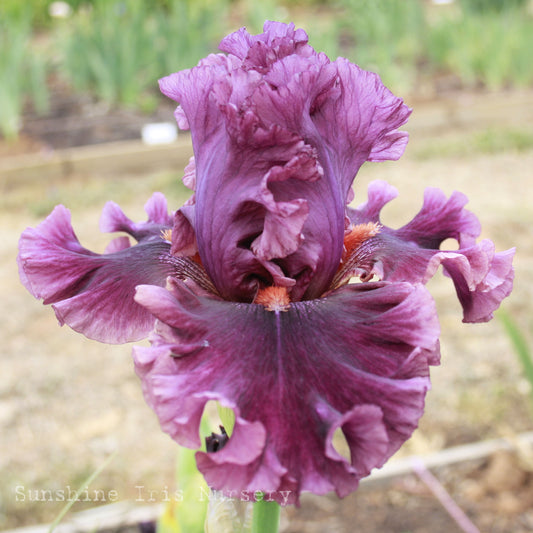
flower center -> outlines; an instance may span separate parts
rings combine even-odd
[[[254,303],[262,305],[269,311],[288,311],[290,304],[290,298],[286,287],[275,286],[271,286],[259,290],[255,298]]]

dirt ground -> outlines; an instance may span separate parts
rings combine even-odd
[[[35,301],[19,283],[15,261],[18,237],[25,227],[35,225],[59,202],[73,209],[73,224],[83,245],[101,252],[108,238],[98,232],[98,216],[106,200],[116,200],[133,220],[143,220],[142,206],[154,190],[165,192],[173,209],[180,206],[185,194],[179,183],[181,169],[171,172],[145,176],[89,176],[38,183],[3,183],[0,207],[0,288],[2,296],[0,330],[3,340],[0,361],[0,485],[0,530],[51,521],[62,507],[63,502],[31,501],[36,491],[75,488],[115,451],[117,455],[92,485],[108,494],[115,490],[119,500],[138,499],[140,492],[174,489],[175,444],[159,430],[156,417],[144,402],[130,356],[131,346],[108,346],[89,341],[66,328],[59,328],[52,310]],[[398,188],[401,195],[384,211],[384,222],[395,227],[408,221],[420,207],[425,186],[441,187],[447,194],[459,189],[470,198],[469,208],[482,220],[483,236],[494,240],[498,251],[517,246],[515,290],[504,306],[531,340],[533,283],[532,196],[533,149],[503,149],[484,154],[477,149],[448,152],[450,141],[466,145],[471,133],[460,127],[441,131],[417,126],[416,108],[410,146],[400,162],[366,165],[359,174],[356,187],[357,202],[364,202],[367,184],[374,179],[385,179]],[[463,325],[451,282],[439,276],[429,284],[438,304],[442,329],[442,365],[432,370],[433,388],[428,395],[426,411],[419,428],[398,455],[424,455],[458,444],[511,435],[533,429],[530,389],[499,320],[479,325]],[[450,532],[461,531],[417,479],[411,476],[376,487],[369,485],[342,501],[332,497],[304,496],[302,508],[282,511],[282,530],[288,533],[323,531],[334,532]],[[519,533],[533,530],[533,484],[530,472],[511,457],[493,458],[460,468],[438,471],[438,476],[481,531]],[[74,511],[105,502],[75,504]],[[517,115],[515,123],[530,128],[523,117]],[[421,114],[431,115],[432,106],[423,106]],[[501,477],[488,475],[495,469]],[[432,147],[429,157],[423,149]]]

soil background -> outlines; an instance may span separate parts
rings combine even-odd
[[[101,253],[110,238],[98,232],[99,213],[107,200],[115,200],[133,220],[144,220],[143,205],[153,192],[160,189],[168,198],[170,209],[177,209],[187,197],[180,168],[146,175],[135,173],[112,175],[62,175],[44,180],[6,180],[1,183],[0,214],[0,286],[1,296],[0,419],[0,530],[52,521],[65,502],[31,501],[35,491],[75,489],[113,453],[117,454],[91,487],[117,493],[119,500],[134,500],[140,505],[158,502],[175,487],[175,444],[160,430],[155,416],[145,403],[133,369],[130,346],[109,346],[89,341],[69,329],[58,327],[53,311],[33,299],[19,282],[15,260],[19,235],[28,226],[36,226],[58,202],[72,209],[74,227],[83,246]],[[469,196],[469,208],[482,220],[483,237],[492,238],[498,251],[517,246],[515,290],[503,307],[517,322],[531,344],[533,280],[532,197],[533,147],[509,146],[504,141],[489,151],[475,143],[479,134],[511,136],[518,131],[532,134],[533,93],[504,93],[487,98],[487,120],[469,119],[468,110],[483,101],[483,94],[455,94],[436,101],[410,102],[415,110],[408,129],[411,133],[410,145],[401,161],[363,165],[355,184],[356,204],[365,201],[368,182],[382,178],[398,188],[401,195],[384,210],[384,223],[396,227],[406,223],[420,209],[425,187],[439,187],[448,194],[457,189]],[[428,455],[448,447],[498,437],[510,437],[533,429],[530,390],[509,340],[497,319],[487,324],[461,324],[461,311],[450,280],[438,274],[429,286],[437,302],[442,329],[442,365],[432,369],[433,388],[427,396],[427,409],[418,429],[397,456]],[[460,530],[414,474],[387,482],[362,484],[360,490],[344,499],[304,495],[301,508],[285,509],[282,514],[282,532],[337,532],[452,533]],[[533,481],[526,454],[501,454],[434,473],[481,531],[519,533],[533,530]],[[7,158],[15,152],[56,150],[63,147],[54,143],[45,133],[26,132],[26,147],[1,146],[0,157]],[[74,511],[108,502],[76,503]],[[494,118],[494,105],[508,110]],[[107,113],[108,129],[114,130],[112,114]],[[173,120],[170,110],[165,120]]]

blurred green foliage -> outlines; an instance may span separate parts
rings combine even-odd
[[[453,80],[454,87],[501,89],[511,87],[531,87],[533,83],[533,63],[530,58],[533,42],[532,2],[525,0],[459,0],[447,5],[436,5],[428,0],[284,0],[173,0],[68,0],[70,16],[63,19],[52,18],[49,12],[52,0],[1,0],[0,5],[0,127],[4,136],[16,136],[23,106],[29,99],[38,112],[45,110],[47,101],[46,78],[52,70],[77,91],[90,94],[111,106],[131,106],[143,111],[152,111],[158,104],[157,78],[195,65],[200,58],[216,50],[219,39],[243,24],[253,33],[259,32],[265,19],[292,21],[309,32],[312,46],[333,58],[342,55],[366,69],[376,71],[393,91],[405,94],[430,86],[436,78]]]
[[[522,366],[524,376],[527,380],[529,387],[531,406],[533,409],[533,353],[529,345],[524,331],[520,327],[515,319],[504,309],[500,308],[497,313],[497,316],[500,320],[506,332],[514,350]]]
[[[338,18],[339,35],[343,36],[346,44],[341,53],[362,67],[380,74],[386,84],[394,86],[395,90],[403,92],[411,89],[427,45],[427,28],[423,3],[419,1],[391,0],[339,0],[344,15]]]
[[[112,105],[124,105],[150,112],[156,105],[157,79],[167,74],[193,65],[216,47],[216,40],[222,37],[217,30],[221,21],[221,14],[213,8],[213,0],[170,0],[153,4],[136,0],[107,1],[103,0],[92,0],[91,9],[80,9],[61,27],[58,49],[61,54],[61,73],[77,90],[94,93],[97,98]],[[223,8],[223,1],[217,0],[217,7]]]
[[[438,139],[431,139],[431,143],[419,142],[416,148],[411,151],[411,155],[421,160],[425,160],[437,158],[464,157],[482,154],[494,154],[504,152],[510,152],[519,153],[533,149],[533,129],[528,125],[521,128],[510,128],[505,126],[477,131],[466,131],[452,135],[454,136]]]
[[[47,59],[41,53],[32,46],[32,28],[30,18],[26,16],[23,11],[19,11],[16,15],[9,19],[0,17],[0,132],[6,139],[15,139],[18,135],[21,125],[21,116],[25,102],[30,99],[37,111],[46,112],[48,103],[48,91],[46,83],[46,71]]]
[[[528,0],[460,0],[461,7],[466,11],[477,13],[486,12],[503,12],[512,9],[519,8],[523,8],[527,6]]]
[[[481,85],[491,89],[498,89],[514,86],[530,86],[533,82],[533,63],[530,58],[533,47],[533,19],[520,9],[509,9],[503,13],[486,12],[458,17],[442,17],[434,26],[428,36],[427,55],[430,65],[454,74],[467,86]]]
[[[523,0],[459,0],[449,5],[436,5],[418,0],[338,0],[342,13],[335,24],[346,45],[341,53],[364,68],[378,72],[386,83],[398,91],[416,91],[422,81],[430,81],[436,74],[456,77],[457,84],[466,87],[485,87],[491,89],[499,89],[515,86],[531,86],[533,82],[533,63],[530,59],[530,52],[533,48],[533,17],[527,8],[527,2]]]
[[[0,23],[11,25],[23,18],[34,29],[38,28],[47,24],[50,20],[48,12],[48,7],[52,0],[32,0],[28,1],[12,0],[2,0],[0,3]]]

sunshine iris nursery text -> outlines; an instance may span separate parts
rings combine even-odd
[[[60,489],[29,489],[22,485],[17,485],[14,490],[16,502],[84,502],[113,503],[122,499],[117,490],[87,489],[79,491],[68,485]],[[199,486],[194,497],[200,501],[222,500],[237,498],[243,501],[274,501],[281,500],[287,502],[291,491],[279,491],[278,495],[275,491],[235,491],[231,494],[222,495],[222,492]],[[135,485],[134,490],[134,502],[151,503],[165,503],[173,501],[178,502],[184,501],[184,491],[180,489],[172,490],[166,486],[161,489],[154,489],[148,488],[143,485]]]

